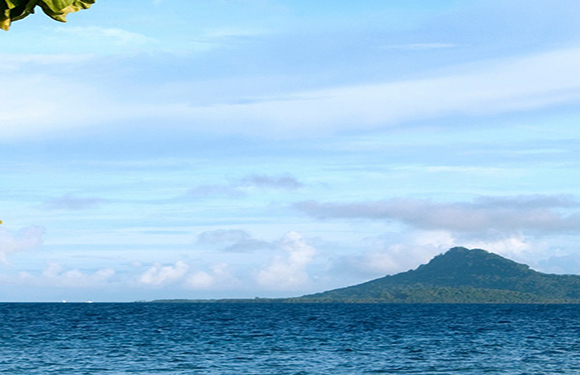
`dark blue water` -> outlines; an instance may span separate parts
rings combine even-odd
[[[0,372],[11,374],[363,374],[367,373],[412,374],[580,374],[580,306],[567,305],[407,305],[323,304],[319,305],[255,304],[135,304],[0,304]]]

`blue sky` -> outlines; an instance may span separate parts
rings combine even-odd
[[[580,33],[578,1],[501,1],[322,1],[240,0],[176,2],[140,0],[99,0],[91,9],[70,15],[66,24],[54,22],[40,12],[14,24],[0,38],[4,90],[0,95],[0,147],[4,161],[0,167],[0,301],[127,301],[166,298],[273,297],[295,296],[353,284],[416,267],[453,246],[479,247],[552,273],[580,273],[580,197],[580,127]]]

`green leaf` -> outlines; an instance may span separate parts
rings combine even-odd
[[[0,28],[7,31],[13,21],[20,20],[33,13],[36,6],[40,6],[44,13],[53,19],[62,22],[66,22],[66,17],[69,13],[76,12],[83,9],[88,9],[97,0],[0,0]]]
[[[44,13],[55,20],[62,22],[66,22],[66,17],[69,13],[76,12],[82,9],[88,9],[91,5],[95,3],[95,0],[38,0],[38,5],[43,9]]]
[[[32,13],[33,13],[33,9],[36,5],[36,0],[0,0],[0,28],[4,30],[8,30],[12,21],[21,19]]]

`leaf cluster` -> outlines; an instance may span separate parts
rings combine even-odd
[[[4,30],[8,30],[12,22],[23,19],[29,15],[34,13],[36,6],[40,7],[46,15],[57,21],[66,22],[66,17],[69,13],[78,11],[82,9],[87,9],[97,0],[0,0],[0,28]]]

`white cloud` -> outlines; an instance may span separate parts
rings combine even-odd
[[[0,125],[0,138],[29,137],[58,130],[104,125],[123,121],[142,122],[152,127],[157,122],[165,127],[168,123],[206,133],[256,135],[274,137],[301,137],[344,130],[356,130],[388,127],[416,120],[434,119],[449,116],[477,116],[542,109],[552,106],[574,104],[580,102],[580,74],[576,66],[580,58],[580,48],[569,48],[522,57],[484,62],[476,66],[455,67],[459,73],[423,79],[293,92],[274,97],[256,97],[254,101],[200,104],[194,100],[187,102],[191,88],[185,87],[170,94],[149,92],[148,99],[144,101],[141,94],[121,96],[64,79],[35,75],[7,77],[6,85],[12,89],[0,95],[0,110],[4,125]],[[117,30],[99,30],[99,34],[123,44],[146,42],[146,38]],[[137,85],[131,90],[150,90]],[[84,102],[75,99],[80,97],[90,99]],[[30,111],[30,103],[34,103],[34,111]]]
[[[306,285],[311,281],[307,271],[307,266],[313,259],[317,252],[315,248],[307,244],[302,235],[296,232],[289,232],[279,242],[278,247],[284,253],[274,256],[270,263],[257,274],[257,281],[259,285],[265,288],[275,290],[288,290],[297,289]]]
[[[390,274],[394,274],[416,268],[420,265],[426,263],[436,255],[444,252],[457,245],[457,241],[449,232],[441,231],[411,231],[392,236],[382,236],[367,238],[360,242],[361,253],[354,255],[339,256],[334,261],[333,269],[337,275],[354,275],[360,278],[370,279]]]
[[[138,286],[144,286],[165,287],[170,286],[190,290],[225,290],[239,287],[239,281],[231,271],[228,263],[223,262],[214,264],[209,266],[204,269],[193,269],[188,264],[180,260],[171,265],[164,265],[157,263],[150,267],[138,277]]]
[[[116,273],[112,268],[105,268],[92,272],[84,272],[78,269],[65,269],[60,263],[53,261],[48,261],[45,268],[39,276],[28,272],[20,272],[16,278],[12,278],[7,276],[2,276],[2,279],[7,282],[42,287],[69,288],[82,288],[101,287],[107,285],[112,279]]]
[[[156,40],[142,34],[129,31],[118,28],[108,28],[92,26],[84,27],[80,27],[60,27],[56,29],[59,34],[71,37],[76,41],[82,41],[86,43],[105,42],[111,42],[115,44],[124,46],[139,45],[154,43],[157,41]]]
[[[407,271],[429,262],[434,256],[444,253],[453,247],[459,246],[472,249],[477,248],[489,251],[515,261],[525,263],[532,266],[545,263],[546,254],[550,253],[548,245],[519,233],[500,235],[496,234],[484,234],[473,237],[441,230],[436,231],[412,230],[399,233],[366,238],[360,242],[359,249],[360,253],[335,257],[332,266],[332,273],[360,280],[366,280]]]
[[[509,112],[540,109],[555,105],[578,103],[580,99],[580,77],[575,62],[580,59],[580,48],[571,48],[523,57],[489,62],[476,67],[457,67],[462,73],[426,79],[299,92],[275,98],[264,98],[260,101],[241,104],[216,104],[206,107],[183,104],[171,108],[172,114],[204,124],[205,129],[238,133],[250,133],[273,136],[293,136],[350,129],[375,128],[400,124],[408,121],[437,118],[454,115],[481,116]]]
[[[29,226],[21,229],[15,233],[14,233],[2,228],[0,230],[0,263],[7,263],[7,257],[11,254],[23,251],[34,249],[40,246],[42,243],[45,230],[43,227],[33,226]]]
[[[173,265],[169,265],[165,266],[159,263],[155,264],[145,271],[139,278],[139,282],[146,285],[159,286],[165,284],[182,280],[189,270],[189,265],[182,261],[178,261]]]
[[[498,238],[476,239],[478,240],[465,241],[465,246],[471,248],[481,248],[498,254],[513,260],[519,260],[523,261],[525,259],[531,260],[534,258],[536,246],[534,246],[534,242],[527,238],[521,233],[517,233],[507,236],[503,236]]]
[[[9,70],[16,71],[32,65],[60,65],[67,66],[73,64],[80,64],[92,59],[94,56],[90,54],[29,54],[25,55],[5,54],[0,54],[0,67],[4,70]]]
[[[238,286],[239,281],[231,274],[228,263],[220,263],[214,265],[207,271],[197,271],[189,275],[184,282],[184,288],[198,290],[225,289]]]
[[[206,272],[202,271],[197,271],[189,276],[185,282],[186,286],[192,289],[199,289],[204,290],[212,287],[216,283],[215,277]]]
[[[0,140],[19,138],[37,137],[41,135],[53,135],[57,132],[70,129],[94,124],[103,119],[104,113],[99,113],[103,103],[101,93],[88,85],[45,75],[30,73],[12,75],[6,79],[6,84],[12,89],[0,91],[0,114],[3,120],[0,126]],[[78,98],[90,98],[87,100],[78,100]]]

